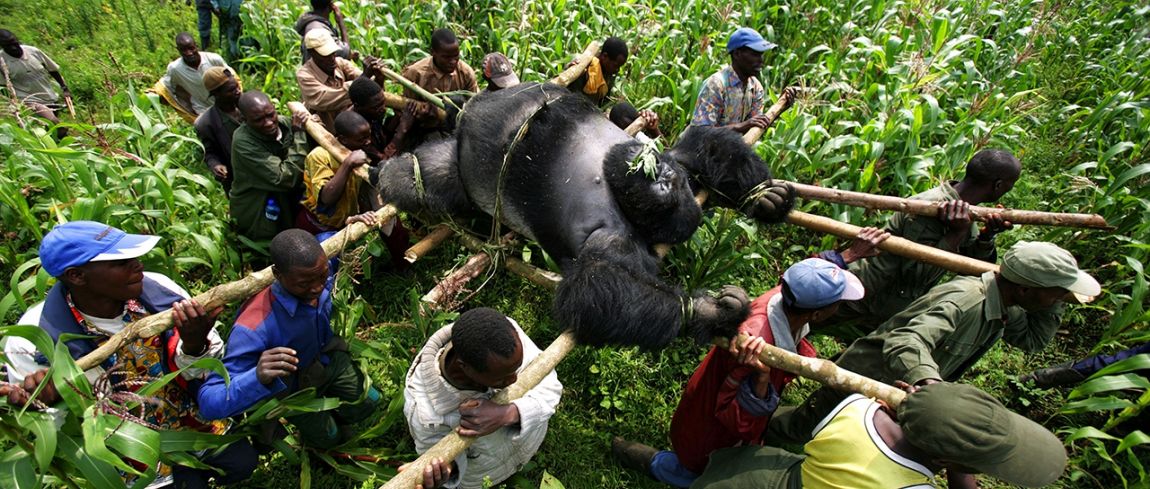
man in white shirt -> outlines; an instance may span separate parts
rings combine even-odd
[[[171,96],[178,111],[182,111],[192,115],[192,119],[209,109],[213,103],[211,95],[202,82],[203,76],[208,69],[217,66],[231,69],[219,54],[199,51],[192,34],[184,32],[178,34],[175,38],[176,47],[180,54],[179,58],[169,63],[166,73],[161,81]]]
[[[39,116],[55,124],[60,123],[56,112],[62,107],[61,96],[66,99],[72,96],[61,74],[59,66],[49,57],[36,47],[21,44],[18,38],[8,30],[0,29],[0,60],[4,61],[4,73],[0,75],[7,76],[11,82],[14,95]],[[57,128],[57,136],[60,140],[68,133],[66,128]],[[60,86],[62,94],[57,92],[51,80]]]
[[[496,485],[512,476],[536,453],[546,434],[548,423],[561,397],[562,387],[554,370],[522,397],[506,405],[490,402],[491,396],[517,381],[517,374],[542,352],[513,320],[490,308],[477,308],[463,313],[456,322],[443,327],[432,336],[417,356],[406,377],[404,412],[418,452],[423,453],[450,432],[457,431],[460,435],[481,437],[451,463],[450,469],[435,470],[431,480],[425,480],[425,487],[482,488],[486,477]]]

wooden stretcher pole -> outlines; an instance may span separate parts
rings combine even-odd
[[[445,104],[441,97],[432,94],[423,88],[411,81],[407,79],[400,74],[381,64],[377,64],[376,67],[387,78],[398,83],[406,89],[410,90],[428,102],[440,109],[446,109]]]
[[[154,336],[172,328],[172,311],[168,310],[144,318],[129,324],[121,331],[111,337],[97,348],[77,361],[77,365],[84,371],[99,365],[113,353],[125,345],[138,339]],[[252,272],[242,279],[216,286],[192,298],[209,311],[225,305],[245,300],[269,285],[274,281],[271,266],[264,269]],[[348,245],[364,236],[373,227],[357,222],[346,227],[322,243],[323,248],[328,257],[338,256]],[[385,222],[395,216],[397,210],[392,206],[388,205],[376,211],[377,222]]]
[[[880,210],[888,210],[932,217],[938,216],[939,202],[904,198],[841,190],[786,181],[796,190],[796,194],[805,199],[834,203]],[[976,220],[985,222],[991,214],[1000,214],[1002,218],[1014,224],[1022,224],[1107,229],[1112,229],[1102,216],[1095,214],[1061,213],[997,208],[977,206],[970,206],[970,212]]]
[[[572,66],[566,69],[549,82],[557,85],[566,86],[582,75],[590,64],[593,58],[595,58],[599,53],[601,46],[600,42],[596,41],[592,41],[578,57],[576,63]]]
[[[441,224],[436,227],[422,239],[405,251],[404,259],[409,263],[414,263],[424,256],[430,251],[440,245],[454,234],[453,230],[445,224]]]

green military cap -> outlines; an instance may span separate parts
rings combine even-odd
[[[1006,482],[1026,487],[1041,487],[1052,483],[1060,477],[1067,463],[1067,455],[1062,443],[1053,433],[1034,422],[1009,410],[987,393],[966,384],[938,383],[922,387],[916,392],[908,395],[898,408],[898,419],[908,442],[934,459],[947,461],[993,476]]]
[[[1051,243],[1045,242],[1032,242],[1020,241],[1010,248],[1003,257],[1000,269],[1002,276],[1011,282],[1022,286],[1043,288],[1059,287],[1074,293],[1081,301],[1086,302],[1100,294],[1101,288],[1098,282],[1086,272],[1079,270],[1075,258],[1067,251]]]

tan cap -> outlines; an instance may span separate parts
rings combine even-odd
[[[303,41],[305,48],[315,50],[320,56],[328,56],[339,50],[339,47],[333,38],[330,32],[325,29],[318,28],[308,31],[305,35]]]
[[[1032,242],[1020,241],[1010,248],[1003,257],[1001,267],[1001,275],[1011,282],[1022,286],[1043,288],[1050,287],[1061,287],[1073,293],[1081,300],[1098,296],[1101,291],[1100,284],[1091,276],[1078,268],[1075,258],[1067,251],[1051,243],[1045,242]]]
[[[230,79],[233,79],[233,74],[229,68],[216,66],[206,70],[202,77],[203,84],[206,90],[210,92],[220,87]]]

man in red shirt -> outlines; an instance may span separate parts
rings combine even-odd
[[[752,302],[750,314],[738,330],[754,337],[744,348],[721,349],[714,346],[690,378],[672,421],[670,434],[674,451],[657,451],[652,447],[615,438],[611,449],[628,467],[645,472],[657,480],[676,487],[688,487],[706,466],[711,453],[717,449],[750,444],[761,445],[768,421],[778,405],[782,389],[796,377],[788,372],[768,368],[757,361],[758,354],[769,344],[808,357],[814,357],[818,354],[806,338],[810,330],[809,323],[832,316],[842,301],[862,299],[864,292],[861,281],[846,269],[846,264],[877,253],[875,246],[890,235],[876,228],[865,228],[849,249],[842,253],[827,251],[791,266],[783,275],[781,283]]]

